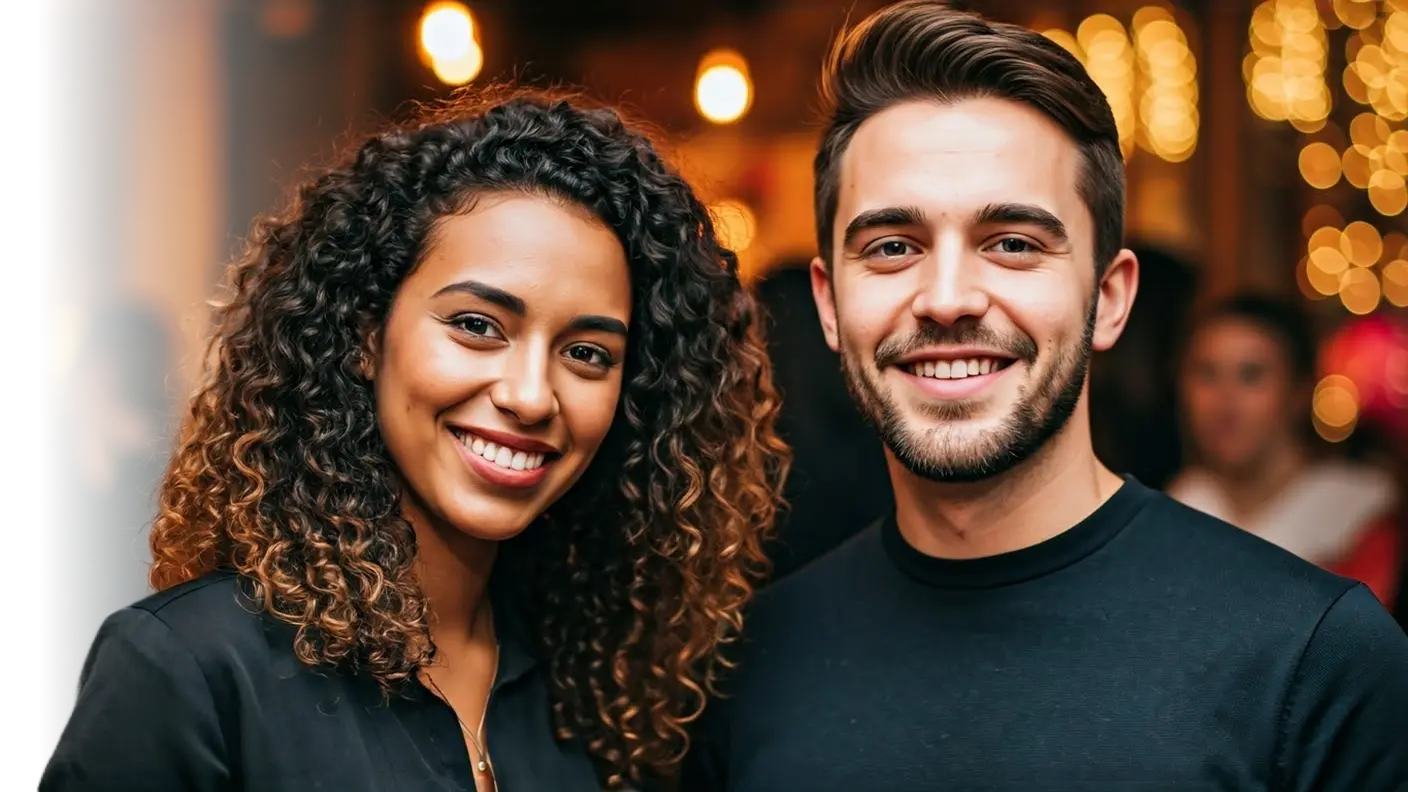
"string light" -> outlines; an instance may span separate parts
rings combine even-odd
[[[1168,161],[1179,162],[1191,156],[1196,145],[1199,121],[1196,63],[1184,33],[1167,10],[1154,6],[1140,8],[1134,15],[1133,28],[1139,79],[1139,89],[1137,142],[1140,147]]]
[[[1084,63],[1089,74],[1105,95],[1114,116],[1123,153],[1127,157],[1132,153],[1138,120],[1134,98],[1136,55],[1124,26],[1115,18],[1106,14],[1095,14],[1084,19],[1077,28],[1075,39],[1085,57]]]
[[[696,108],[705,119],[716,124],[730,124],[743,117],[751,107],[753,90],[746,60],[737,52],[725,49],[718,49],[706,54],[701,61],[696,78],[695,95]]]
[[[1408,302],[1408,237],[1395,231],[1383,236],[1374,225],[1363,221],[1353,221],[1341,229],[1332,224],[1320,225],[1308,235],[1307,254],[1297,265],[1297,280],[1302,292],[1312,300],[1336,296],[1347,311],[1357,315],[1371,314],[1385,300],[1396,306]],[[1309,227],[1313,218],[1332,219],[1338,214],[1330,207],[1321,204],[1309,211],[1302,225]],[[1377,274],[1373,268],[1381,262],[1382,266]]]
[[[1321,437],[1331,442],[1340,442],[1348,438],[1353,432],[1359,416],[1359,400],[1358,389],[1354,382],[1344,375],[1332,374],[1326,376],[1316,385],[1312,401],[1312,416],[1314,428]]]
[[[1252,51],[1244,65],[1244,77],[1252,110],[1267,120],[1288,121],[1302,131],[1311,132],[1323,127],[1331,109],[1331,97],[1325,81],[1328,47],[1326,33],[1314,0],[1265,0],[1254,10],[1250,26]]]
[[[1342,10],[1351,15],[1369,14],[1353,17],[1356,22],[1364,22],[1346,44],[1347,65],[1343,77],[1346,93],[1356,102],[1370,107],[1387,121],[1400,121],[1408,119],[1408,11],[1396,10],[1381,18],[1377,16],[1374,2],[1336,3],[1335,10],[1338,15]]]
[[[482,69],[484,60],[482,48],[478,42],[476,27],[469,9],[462,3],[450,0],[429,3],[423,12],[418,29],[420,57],[442,83],[453,86],[465,85],[473,80]]]
[[[1341,158],[1332,146],[1324,142],[1311,142],[1304,147],[1300,153],[1298,160],[1299,169],[1307,184],[1318,189],[1328,189],[1338,183],[1342,175]]]
[[[1397,307],[1408,307],[1408,259],[1395,259],[1384,266],[1381,273],[1382,279],[1382,289],[1385,300]]]

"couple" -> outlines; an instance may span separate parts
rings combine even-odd
[[[78,704],[40,788],[44,790],[581,790],[607,788],[714,790],[1398,790],[1408,783],[1408,640],[1368,591],[1108,471],[1092,455],[1085,387],[1089,355],[1116,342],[1135,299],[1138,263],[1122,245],[1124,170],[1110,107],[1078,62],[1044,37],[920,0],[882,9],[838,40],[822,81],[832,111],[815,167],[819,254],[810,271],[823,328],[859,405],[884,439],[897,503],[886,520],[754,598],[787,454],[771,430],[777,403],[751,305],[696,196],[613,111],[521,95],[387,131],[305,187],[291,211],[258,224],[251,252],[234,270],[235,299],[220,312],[209,381],[196,397],[164,485],[153,537],[155,595],[105,622],[86,663]]]

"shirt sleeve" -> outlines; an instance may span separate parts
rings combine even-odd
[[[190,651],[159,617],[145,610],[128,607],[105,620],[84,663],[76,706],[40,782],[39,792],[212,792],[231,789],[231,776],[215,705],[205,677]]]
[[[1281,725],[1277,767],[1284,782],[1279,788],[1301,792],[1408,791],[1408,637],[1365,586],[1355,584],[1328,609],[1308,643],[1289,687]]]

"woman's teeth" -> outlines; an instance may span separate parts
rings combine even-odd
[[[516,451],[508,447],[496,444],[472,435],[455,432],[456,436],[465,447],[474,453],[502,468],[521,471],[533,470],[542,466],[545,460],[546,454]]]
[[[923,361],[906,366],[907,371],[915,376],[939,379],[959,379],[991,373],[1002,369],[1010,361],[991,358],[974,358],[963,360]]]

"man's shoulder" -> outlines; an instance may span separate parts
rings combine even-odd
[[[1221,599],[1238,609],[1322,614],[1356,582],[1329,572],[1249,532],[1190,507],[1160,493],[1154,493],[1131,530],[1120,537],[1121,557],[1127,557],[1130,563],[1148,566],[1150,574],[1175,592],[1183,590]]]

